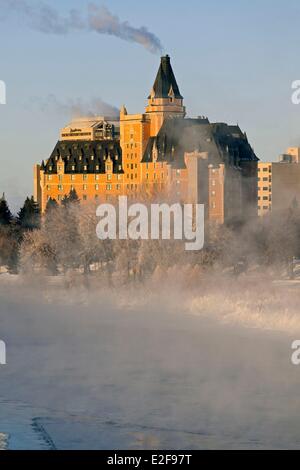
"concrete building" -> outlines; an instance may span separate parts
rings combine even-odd
[[[119,117],[114,118],[110,118],[102,116],[98,116],[96,117],[84,117],[73,119],[71,123],[61,130],[60,135],[60,141],[86,141],[119,139],[120,132]]]
[[[281,155],[278,162],[258,162],[258,212],[259,216],[263,216],[269,213],[288,209],[297,201],[300,205],[300,148],[288,148],[285,154]]]

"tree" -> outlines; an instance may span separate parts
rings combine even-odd
[[[69,193],[69,195],[65,195],[62,201],[62,205],[65,207],[66,207],[71,204],[76,204],[80,202],[79,198],[75,189],[71,189]]]
[[[12,215],[9,209],[4,193],[1,199],[0,200],[0,225],[8,225],[11,223],[12,219]]]
[[[19,224],[23,229],[32,230],[36,229],[40,227],[40,210],[38,204],[35,202],[33,197],[29,198],[27,197],[23,206],[18,213],[18,219],[17,219]]]
[[[47,202],[46,208],[45,211],[46,214],[50,212],[52,211],[50,210],[55,210],[58,206],[58,204],[56,200],[51,198],[49,198]]]

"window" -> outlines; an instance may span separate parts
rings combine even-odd
[[[112,185],[111,184],[107,184],[106,187],[107,190],[111,190],[112,189]]]
[[[212,186],[215,186],[216,185],[216,181],[214,180],[212,180]]]
[[[215,209],[216,208],[216,204],[214,201],[212,204],[212,209]]]
[[[83,180],[87,180],[87,175],[85,173],[83,176]]]
[[[50,181],[52,180],[52,175],[48,175],[48,179],[47,177],[48,181]]]
[[[83,195],[83,200],[86,201],[87,199],[87,195]]]
[[[211,193],[212,196],[215,196],[216,194],[215,190],[214,192],[213,190]]]
[[[98,199],[99,197],[99,195],[97,193],[95,196],[95,199]]]
[[[107,180],[110,181],[111,181],[112,177],[112,175],[110,174],[107,175]]]
[[[87,165],[84,165],[84,171],[87,171]]]
[[[58,171],[61,172],[62,171],[62,167],[60,166],[58,166]]]
[[[95,190],[99,190],[99,184],[96,184],[95,186]]]
[[[95,175],[95,180],[99,180],[99,175]]]
[[[120,190],[121,187],[120,184],[117,184],[116,187],[117,190]]]
[[[83,186],[83,190],[87,190],[87,185],[85,183]]]
[[[96,165],[96,171],[99,171],[99,165]]]
[[[63,190],[63,186],[62,185],[58,185],[58,190],[61,191]]]
[[[71,175],[71,181],[75,181],[76,180],[76,176],[75,175]]]

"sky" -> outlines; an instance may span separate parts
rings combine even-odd
[[[59,136],[59,130],[70,121],[72,105],[78,103],[88,112],[95,108],[94,103],[103,101],[118,108],[125,103],[129,113],[139,113],[143,111],[158,68],[161,54],[169,53],[181,93],[184,97],[188,116],[206,115],[213,122],[238,123],[247,136],[258,157],[264,161],[275,160],[289,146],[300,146],[300,105],[291,104],[292,81],[300,79],[299,43],[300,35],[300,4],[298,0],[226,0],[191,0],[181,1],[153,0],[149,3],[138,0],[110,0],[105,2],[93,0],[95,7],[105,6],[112,15],[118,16],[122,33],[104,34],[102,20],[88,29],[85,19],[91,2],[82,0],[15,0],[0,0],[0,79],[7,83],[6,105],[0,105],[0,193],[4,191],[14,211],[27,195],[33,194],[33,165],[49,157]],[[78,11],[72,26],[60,18],[70,18],[69,12],[74,9]],[[153,44],[163,44],[162,52],[147,43],[148,32]],[[46,15],[44,4],[52,7]],[[57,18],[59,26],[56,31],[53,25]]]

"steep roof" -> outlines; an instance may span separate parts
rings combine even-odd
[[[176,98],[183,99],[180,93],[172,67],[170,61],[170,57],[167,55],[161,58],[160,66],[153,86],[154,98],[168,98],[171,94]]]
[[[208,152],[211,163],[219,163],[223,162],[233,166],[239,166],[242,162],[259,160],[253,151],[245,135],[238,126],[230,126],[224,123],[211,123],[206,119],[191,119],[178,118],[174,119],[166,119],[159,133],[156,137],[150,139],[142,159],[142,163],[153,162],[153,149],[157,149],[157,161],[167,161],[175,168],[185,168],[184,154],[191,151]]]
[[[84,173],[105,173],[105,162],[108,157],[110,157],[113,164],[113,173],[123,173],[122,162],[122,151],[118,140],[104,140],[102,141],[58,141],[51,155],[46,162],[41,165],[46,174],[56,174],[59,159],[61,158],[65,164],[65,173],[69,174]]]

